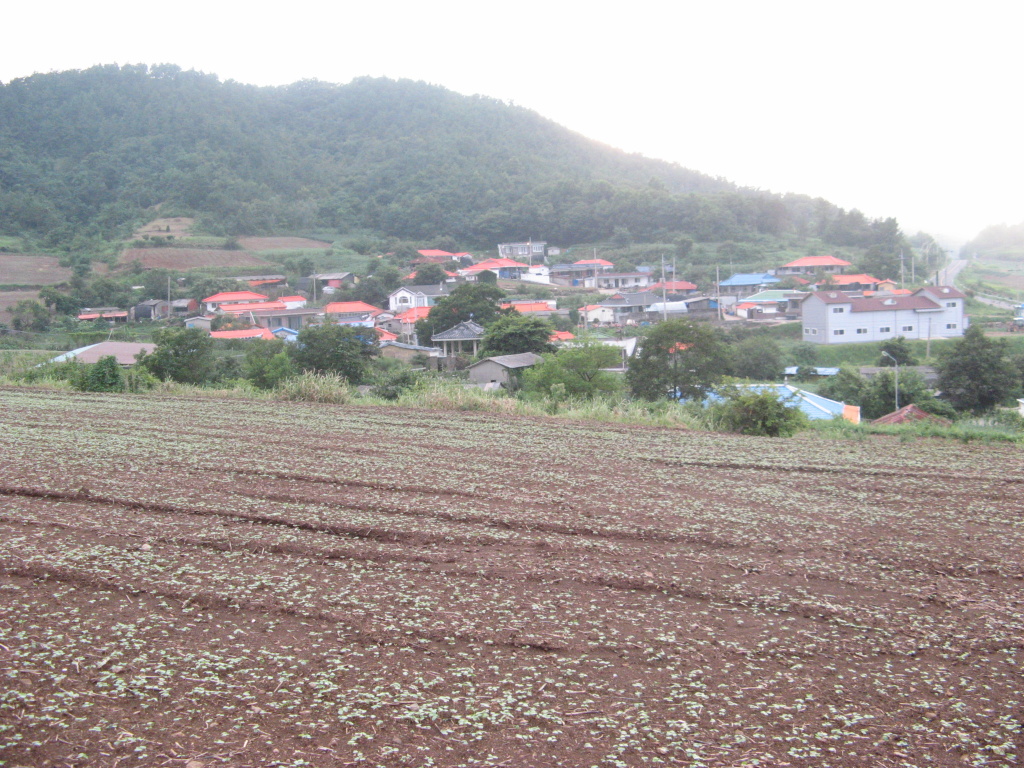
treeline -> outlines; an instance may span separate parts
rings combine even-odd
[[[198,215],[202,229],[220,235],[268,234],[285,231],[361,231],[419,241],[451,236],[464,243],[490,247],[499,241],[532,236],[563,244],[599,241],[613,236],[645,242],[685,237],[698,241],[741,240],[759,235],[806,234],[837,245],[890,248],[895,220],[869,221],[857,211],[845,211],[821,199],[748,190],[677,165],[621,152],[582,137],[528,110],[483,97],[466,97],[426,83],[363,78],[341,86],[311,80],[277,88],[257,88],[172,66],[108,66],[22,78],[0,86],[0,234],[27,236],[42,246],[84,250],[94,241],[122,237],[159,207],[164,214]]]
[[[1016,225],[999,224],[988,227],[972,240],[962,246],[961,253],[967,257],[978,254],[987,254],[991,255],[1008,254],[1024,255],[1024,222]]]

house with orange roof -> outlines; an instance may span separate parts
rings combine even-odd
[[[844,291],[855,291],[853,292],[888,290],[896,287],[896,282],[889,280],[881,280],[870,275],[864,274],[847,275],[837,274],[816,282],[816,290],[829,290],[835,288]]]
[[[792,275],[825,274],[841,274],[845,268],[851,266],[850,262],[838,258],[831,255],[801,257],[778,268],[775,274],[780,277]]]
[[[371,319],[382,313],[384,310],[362,301],[349,301],[347,302],[333,302],[329,303],[323,307],[324,314],[334,316],[338,319],[348,319],[358,317]]]
[[[692,295],[698,292],[698,286],[692,283],[684,280],[668,280],[660,281],[651,284],[647,290],[658,292],[664,291],[668,296],[687,296]]]
[[[555,330],[550,336],[548,341],[555,343],[574,340],[576,338],[574,334],[568,331],[559,331]]]
[[[304,296],[298,295],[280,297],[276,300],[286,305],[287,309],[294,309],[306,307],[307,300]]]
[[[528,314],[544,316],[548,316],[556,310],[556,301],[531,300],[529,301],[515,301],[501,304],[501,309],[512,309],[522,314]]]
[[[255,329],[238,330],[210,331],[210,338],[230,340],[234,339],[249,340],[261,339],[272,340],[276,338],[270,330],[265,328],[253,328]]]
[[[281,310],[286,310],[287,306],[283,302],[277,301],[266,301],[264,302],[221,304],[219,312],[223,314],[231,314],[235,315],[244,314],[254,311]]]
[[[466,278],[475,280],[481,272],[488,271],[494,272],[499,279],[519,279],[524,272],[528,270],[530,265],[507,258],[499,258],[497,259],[488,259],[460,270],[459,274]]]
[[[221,292],[205,298],[201,301],[206,307],[207,312],[217,312],[221,307],[240,304],[249,304],[268,301],[268,296],[250,291],[237,291],[233,292]]]

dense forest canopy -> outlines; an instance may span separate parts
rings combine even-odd
[[[565,244],[614,238],[630,242],[743,240],[760,235],[807,234],[828,243],[892,252],[902,236],[894,219],[872,220],[819,199],[749,190],[673,164],[618,151],[567,130],[533,112],[482,96],[468,97],[420,82],[364,78],[343,86],[309,80],[282,87],[255,87],[172,66],[106,66],[77,71],[36,75],[0,85],[0,234],[27,236],[49,249],[122,236],[155,212],[197,215],[204,230],[226,236],[290,231],[362,231],[409,239],[452,237],[463,243],[485,245],[529,237]]]

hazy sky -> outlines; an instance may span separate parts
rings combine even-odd
[[[622,149],[667,160],[750,187],[820,196],[873,217],[895,215],[909,235],[920,229],[956,240],[968,239],[989,224],[1024,222],[1020,24],[1023,13],[1006,0],[849,2],[737,1],[600,3],[520,0],[516,2],[291,2],[260,5],[189,0],[152,4],[104,0],[21,4],[4,11],[6,33],[0,56],[0,80],[105,63],[172,63],[256,85],[282,85],[306,78],[341,83],[365,75],[424,80],[466,94],[483,94],[528,107],[577,132]]]

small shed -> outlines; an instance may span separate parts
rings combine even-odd
[[[501,385],[507,388],[515,388],[517,375],[521,371],[542,361],[542,356],[528,352],[519,354],[490,357],[473,364],[468,369],[469,379],[478,385],[485,386],[489,384]]]

